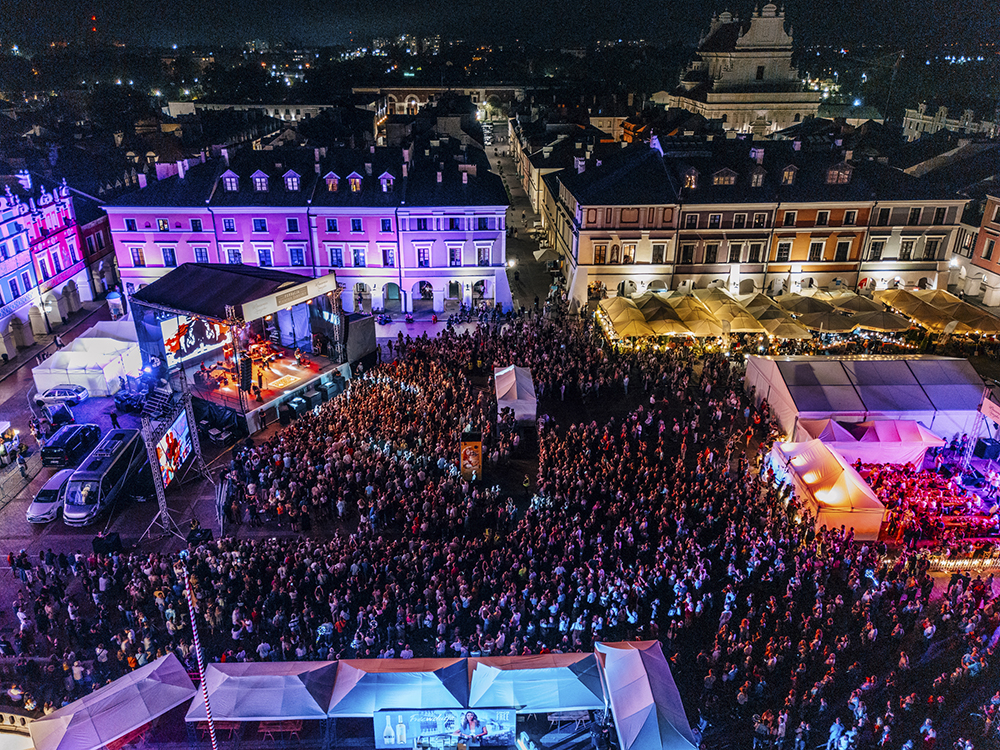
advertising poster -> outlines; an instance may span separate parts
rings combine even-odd
[[[415,742],[436,747],[463,743],[470,747],[509,747],[515,745],[516,727],[516,713],[510,709],[475,709],[416,710],[392,710],[376,711],[374,718],[376,749],[413,748]]]
[[[228,327],[224,323],[203,318],[174,318],[163,320],[160,324],[166,352],[166,363],[168,368],[172,368],[181,362],[190,358],[222,347],[229,339]]]
[[[186,411],[181,411],[174,423],[156,445],[156,454],[165,489],[170,484],[192,451],[192,439]]]
[[[467,480],[472,480],[474,474],[477,479],[482,479],[482,445],[480,433],[468,432],[462,434],[460,445],[460,469],[462,477]]]

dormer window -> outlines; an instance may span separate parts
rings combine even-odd
[[[268,176],[262,172],[258,171],[252,175],[253,187],[256,192],[267,192],[268,188]]]
[[[753,172],[751,176],[751,186],[757,188],[755,187],[760,187],[764,184],[765,171],[763,168],[757,167]]]
[[[223,175],[223,187],[226,192],[237,192],[239,188],[239,180],[236,174],[229,172]]]
[[[727,168],[719,171],[713,175],[713,185],[734,185],[736,180],[737,173]]]
[[[793,185],[795,180],[798,167],[791,165],[783,169],[782,178],[782,185]]]
[[[348,179],[351,192],[361,192],[362,188],[362,178],[358,173],[353,173],[347,177]]]
[[[684,177],[684,187],[688,189],[697,189],[697,183],[698,171],[692,168],[686,171]]]
[[[298,174],[292,171],[289,171],[283,176],[285,184],[286,191],[293,192],[297,192],[300,187],[300,178]]]
[[[853,168],[849,165],[842,162],[829,169],[827,173],[826,184],[846,184],[850,182],[851,174]]]
[[[324,178],[327,190],[330,192],[338,192],[339,178],[335,173],[330,172],[326,174]]]
[[[394,179],[392,175],[387,173],[383,173],[380,177],[380,181],[382,192],[389,193],[393,191],[393,183]]]

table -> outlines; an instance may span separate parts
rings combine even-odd
[[[556,712],[548,714],[548,718],[550,725],[560,727],[563,722],[570,723],[574,723],[574,729],[579,729],[581,725],[587,723],[590,719],[589,711],[584,710],[578,711],[570,711]]]
[[[293,736],[297,739],[300,739],[299,735],[302,728],[302,720],[288,720],[286,721],[280,721],[260,722],[258,732],[262,739],[269,739],[273,741],[275,733],[279,734],[287,733],[289,741]]]
[[[241,726],[241,722],[231,721],[214,721],[217,734],[227,733],[227,739],[232,739],[238,733]],[[208,721],[198,722],[197,727],[203,738],[209,735]]]

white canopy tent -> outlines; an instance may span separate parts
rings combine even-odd
[[[134,324],[126,322],[100,321],[32,370],[35,386],[39,392],[61,385],[72,384],[86,386],[91,396],[106,396],[115,394],[120,388],[120,378],[137,372],[143,367]]]
[[[596,643],[595,649],[604,677],[604,682],[622,750],[693,750],[698,747],[690,728],[679,693],[658,641],[636,641],[617,643]]]
[[[511,707],[522,713],[546,713],[564,711],[603,709],[605,705],[597,661],[593,653],[567,653],[512,657],[477,657],[468,659],[469,690],[469,708]]]
[[[135,326],[132,321],[99,321],[86,331],[76,338],[100,338],[126,342],[137,342],[138,338]]]
[[[138,729],[154,719],[190,699],[195,694],[195,689],[185,669],[176,656],[171,653],[131,672],[110,684],[48,715],[35,720],[28,726],[36,750],[95,750]]]
[[[503,368],[497,367],[494,372],[498,411],[508,408],[512,409],[517,422],[534,422],[536,418],[537,400],[531,372],[527,369],[511,365]]]
[[[923,463],[927,448],[943,446],[946,441],[925,428],[917,422],[908,420],[894,420],[870,421],[853,424],[842,424],[833,420],[811,420],[799,419],[795,438],[800,441],[819,439],[825,444],[834,449],[851,464],[859,460],[865,463],[911,464],[920,467]]]
[[[870,420],[916,420],[937,435],[950,435],[957,432],[971,433],[985,385],[968,360],[933,356],[858,356],[854,357],[792,356],[769,357],[749,356],[747,362],[745,385],[754,388],[756,404],[766,399],[786,436],[796,435],[796,421],[800,419],[835,419],[842,422],[858,422]]]
[[[337,675],[327,715],[335,717],[370,717],[378,710],[404,708],[417,710],[426,708],[445,709],[452,708],[457,709],[466,708],[468,699],[468,677],[465,659],[427,659],[377,659],[343,660],[338,662]]]
[[[801,443],[775,443],[770,453],[777,472],[791,479],[800,498],[816,519],[816,527],[838,528],[842,525],[853,529],[857,540],[877,540],[885,510],[874,492],[856,470],[837,452],[817,439]]]
[[[253,721],[326,719],[339,662],[292,662],[232,663],[209,664],[206,668],[206,682],[214,720],[223,721]],[[186,714],[186,721],[191,722],[207,720],[203,695],[199,691]]]

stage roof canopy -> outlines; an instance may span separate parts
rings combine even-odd
[[[569,653],[523,656],[477,657],[467,659],[470,689],[469,708],[512,706],[522,713],[544,713],[605,708],[597,661],[593,653]]]
[[[206,682],[214,720],[225,721],[258,721],[310,719],[325,719],[336,677],[338,662],[224,663],[206,665]],[[190,722],[207,720],[203,695],[199,691],[187,712],[186,720]]]
[[[464,659],[425,658],[421,659],[376,659],[342,660],[338,663],[338,670],[328,713],[329,716],[355,717],[369,717],[379,710],[404,707],[412,709],[437,708],[461,709],[466,707],[469,693],[467,667]]]
[[[219,320],[226,320],[226,305],[233,305],[249,321],[290,305],[302,302],[322,292],[337,289],[333,274],[315,279],[298,274],[240,264],[216,264],[184,263],[160,278],[135,292],[131,297],[139,303],[162,309],[189,313]],[[283,295],[290,295],[289,299],[282,301]]]

